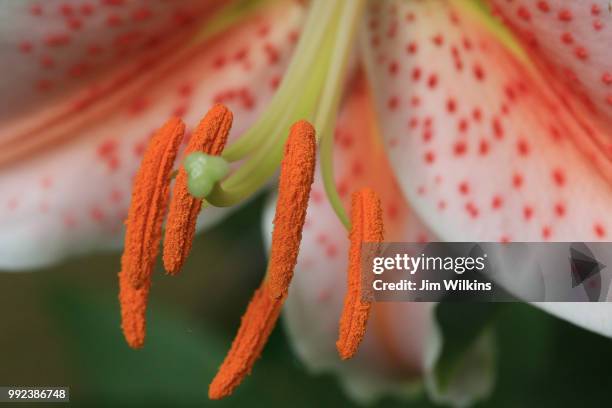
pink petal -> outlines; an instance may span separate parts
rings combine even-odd
[[[366,335],[355,358],[344,362],[339,359],[335,344],[338,334],[338,325],[345,292],[348,249],[348,234],[333,211],[324,192],[321,175],[317,172],[313,188],[297,266],[285,307],[285,322],[295,350],[310,370],[317,372],[336,372],[348,392],[357,399],[370,400],[387,393],[404,395],[408,392],[407,383],[417,381],[423,376],[430,376],[431,363],[436,361],[441,343],[432,320],[433,305],[426,303],[383,303],[375,304]],[[435,239],[409,209],[399,190],[375,131],[370,99],[362,77],[349,85],[351,91],[338,120],[335,138],[335,163],[337,186],[346,206],[352,192],[364,186],[374,188],[382,197],[385,226],[386,241],[417,240],[427,241]],[[266,210],[264,223],[265,237],[269,241],[274,209],[274,199]],[[470,394],[471,388],[463,394]]]
[[[587,127],[599,127],[604,133],[592,131],[603,149],[607,149],[608,159],[612,156],[612,64],[612,24],[609,0],[583,1],[562,0],[520,1],[511,2],[496,0],[489,0],[493,8],[517,35],[538,66],[555,87],[563,102],[567,104],[579,114],[590,116],[592,121]]]
[[[19,115],[26,115],[46,107],[49,102],[58,100],[97,82],[101,74],[111,71],[152,53],[159,55],[160,49],[165,49],[190,35],[201,27],[202,21],[223,3],[210,0],[182,0],[170,2],[159,0],[29,0],[23,1],[1,0],[0,5],[2,20],[0,35],[3,40],[0,50],[0,59],[3,63],[3,74],[0,80],[0,94],[12,96],[1,102],[0,121],[5,121]]]
[[[476,17],[443,3],[402,2],[385,2],[370,12],[368,31],[368,62],[382,128],[390,159],[403,191],[426,224],[443,239],[449,241],[491,240],[540,241],[584,241],[609,240],[612,233],[609,215],[612,203],[610,158],[597,142],[605,138],[586,117],[571,111],[550,89],[546,80],[526,68],[485,29]],[[611,336],[610,309],[606,304],[594,305],[563,303],[546,303],[539,306],[580,326]]]
[[[172,115],[182,116],[189,128],[193,127],[213,103],[219,101],[226,103],[234,112],[233,138],[245,131],[263,110],[270,99],[290,57],[300,25],[303,9],[291,1],[262,11],[243,24],[212,40],[189,47],[177,48],[176,53],[159,56],[136,77],[124,83],[118,83],[101,98],[93,99],[90,104],[75,106],[71,98],[66,103],[45,105],[45,112],[69,111],[51,124],[21,137],[7,147],[0,149],[4,154],[12,148],[14,155],[0,160],[3,167],[0,182],[0,266],[11,269],[45,265],[70,254],[121,243],[123,223],[129,203],[131,179],[139,162],[144,147],[151,133]],[[206,210],[204,218],[212,222],[220,212]],[[26,120],[38,121],[38,117],[28,116],[19,125],[22,129],[30,125]],[[3,125],[0,129],[3,140],[13,134]],[[112,83],[117,77],[101,78],[101,82]],[[41,144],[28,145],[30,140],[38,140]]]
[[[612,205],[612,163],[594,142],[591,136],[547,86],[545,80],[532,73],[485,28],[477,15],[445,2],[400,2],[386,1],[369,10],[367,41],[367,60],[383,134],[391,162],[403,191],[426,224],[442,239],[450,241],[488,240],[499,241],[516,240],[580,240],[589,241],[609,239],[612,232],[609,216]]]

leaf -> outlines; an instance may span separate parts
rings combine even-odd
[[[441,353],[436,363],[434,372],[442,390],[446,388],[463,360],[464,356],[468,351],[490,328],[495,319],[506,303],[470,303],[440,302],[435,309],[435,316],[439,324],[443,341]]]

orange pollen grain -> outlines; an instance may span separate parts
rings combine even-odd
[[[371,306],[371,300],[366,297],[362,291],[362,283],[361,266],[365,259],[374,255],[376,248],[372,246],[363,248],[362,243],[381,243],[383,239],[383,226],[381,206],[380,200],[375,192],[369,189],[363,189],[353,194],[352,198],[350,243],[347,285],[347,290],[339,326],[339,337],[336,344],[340,356],[344,361],[354,356],[365,334]]]
[[[154,135],[145,151],[141,165],[134,179],[131,202],[126,223],[125,245],[121,261],[121,271],[119,275],[120,291],[120,301],[122,312],[122,325],[126,339],[131,347],[141,347],[144,340],[144,324],[146,301],[150,284],[151,275],[159,249],[162,231],[162,224],[169,197],[169,178],[184,132],[185,126],[179,118],[171,118]]]
[[[285,148],[283,162],[282,160],[277,203],[272,236],[270,258],[268,270],[268,282],[270,286],[270,293],[273,297],[278,298],[286,295],[296,265],[311,187],[313,181],[316,156],[316,141],[314,128],[307,121],[299,121],[292,126]]]
[[[209,399],[220,399],[230,395],[233,391],[250,372],[255,362],[259,356],[273,329],[280,313],[284,298],[273,298],[269,292],[269,287],[265,281],[256,291],[242,318],[240,327],[230,349],[217,374],[209,386]]]
[[[202,200],[194,197],[189,193],[187,184],[188,176],[182,165],[178,172],[168,215],[164,240],[163,255],[164,266],[168,274],[175,275],[180,271],[191,249],[196,227],[196,222],[202,206]],[[210,155],[220,155],[226,143],[233,119],[232,113],[224,105],[218,104],[210,109],[190,138],[184,156],[197,151],[201,151]]]

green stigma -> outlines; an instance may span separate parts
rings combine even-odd
[[[188,189],[191,195],[197,198],[205,198],[212,190],[214,185],[225,177],[229,171],[229,163],[221,157],[208,155],[202,152],[195,152],[188,155],[185,159],[183,165],[188,177]]]

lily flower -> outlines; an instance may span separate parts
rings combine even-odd
[[[492,389],[492,338],[486,333],[476,340],[446,385],[439,384],[434,369],[444,341],[432,315],[433,305],[424,303],[362,304],[355,300],[350,272],[355,243],[346,237],[378,236],[376,226],[383,223],[385,241],[592,241],[608,239],[611,233],[612,183],[612,63],[609,54],[612,28],[606,0],[585,3],[557,0],[532,2],[491,0],[492,8],[517,35],[518,42],[475,2],[462,0],[364,1],[266,1],[229,3],[197,0],[167,1],[80,0],[11,2],[0,1],[2,13],[0,59],[5,62],[0,104],[0,192],[5,201],[0,208],[0,267],[11,270],[39,267],[77,253],[122,245],[132,180],[135,179],[121,277],[124,331],[131,346],[141,346],[151,261],[157,255],[165,209],[173,207],[182,188],[181,202],[196,213],[205,197],[199,227],[212,224],[237,205],[269,185],[282,161],[278,204],[272,198],[263,224],[272,249],[269,273],[248,308],[242,326],[210,394],[215,397],[227,396],[251,369],[284,303],[285,323],[297,354],[312,371],[337,371],[346,389],[358,399],[374,398],[385,393],[407,395],[420,380],[434,399],[464,406]],[[555,303],[539,306],[584,327],[612,337],[612,313],[606,304]],[[230,173],[212,181],[174,163],[184,141],[190,154],[198,149],[232,164]],[[191,128],[214,103],[224,103],[234,115],[231,131],[206,118],[196,130]],[[179,255],[177,264],[188,254],[194,219],[190,211],[177,244],[166,251]],[[315,159],[308,144],[316,135],[319,151],[313,185],[307,173]],[[357,317],[357,327],[340,323],[346,314]],[[169,182],[174,166],[179,170],[172,195]],[[215,133],[209,144],[191,141]],[[269,227],[276,208],[276,225],[271,236]],[[308,158],[302,168],[295,157]]]

